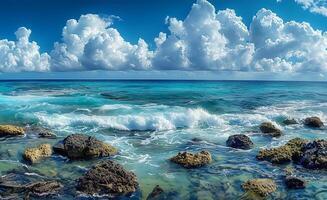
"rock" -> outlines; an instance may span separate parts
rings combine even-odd
[[[108,144],[105,143],[96,139],[95,137],[89,136],[82,134],[74,134],[67,137],[62,141],[55,145],[53,149],[55,153],[57,153],[66,156],[71,159],[73,160],[80,159],[90,159],[94,158],[111,156],[117,153],[117,149]]]
[[[311,169],[327,169],[327,141],[325,140],[315,140],[315,141],[307,143],[302,149],[303,153],[303,155],[300,160],[300,164],[306,168]]]
[[[169,160],[184,167],[185,168],[194,168],[203,166],[210,163],[212,160],[210,152],[206,151],[201,151],[201,152],[193,154],[194,153],[185,152],[181,152],[176,155]]]
[[[138,187],[137,179],[136,175],[132,172],[126,171],[121,165],[109,160],[105,160],[100,162],[92,167],[85,175],[78,179],[77,184],[77,191],[87,194],[92,195],[96,194],[97,195],[124,195],[132,193],[136,191]]]
[[[33,148],[28,148],[25,150],[23,155],[24,159],[33,164],[34,163],[38,162],[41,159],[46,157],[50,157],[52,153],[51,145],[49,144],[42,144],[37,147]]]
[[[306,187],[306,181],[304,179],[293,176],[287,176],[285,179],[285,183],[287,187],[287,188],[292,189],[302,189]]]
[[[264,197],[273,192],[276,191],[277,187],[274,181],[270,179],[252,179],[254,180],[249,180],[242,184],[242,188],[246,191],[248,192],[252,192]]]
[[[59,182],[55,181],[43,181],[45,182],[41,182],[33,183],[27,186],[28,191],[33,195],[36,196],[47,196],[57,194],[62,187],[63,187]]]
[[[28,133],[26,134],[31,134],[29,133],[36,135],[40,138],[48,138],[55,139],[57,137],[56,134],[55,134],[48,129],[42,127],[36,126],[30,126],[32,127],[28,127],[24,130]]]
[[[304,120],[304,124],[309,127],[316,128],[320,128],[324,126],[324,125],[320,118],[316,117],[309,117]]]
[[[291,118],[287,118],[289,119],[285,119],[283,122],[283,124],[287,125],[291,125],[298,124],[298,123],[295,119]]]
[[[11,136],[21,136],[25,134],[25,132],[23,128],[21,127],[10,125],[0,125],[0,137]]]
[[[265,122],[261,124],[260,127],[261,132],[265,134],[266,135],[272,136],[273,137],[277,137],[281,136],[282,132],[281,130],[280,130],[274,125],[270,122]]]
[[[233,148],[244,149],[251,149],[253,147],[253,143],[249,137],[243,134],[236,134],[238,135],[234,135],[230,136],[226,142],[226,145]]]
[[[304,140],[300,138],[294,138],[286,143],[285,145],[278,147],[270,149],[261,149],[256,157],[259,160],[265,160],[275,164],[280,164],[289,162],[292,160],[297,160],[301,157],[302,153],[301,148],[306,144],[306,140]]]
[[[164,190],[158,185],[156,185],[152,191],[147,197],[146,200],[153,200],[160,199],[160,195],[161,197],[162,195],[164,192]]]

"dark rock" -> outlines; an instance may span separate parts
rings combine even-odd
[[[88,159],[101,157],[105,157],[113,155],[117,153],[116,149],[110,145],[96,139],[95,137],[89,136],[82,134],[74,134],[67,137],[62,141],[55,145],[53,149],[55,153],[57,153],[66,156],[71,159],[73,160],[80,159]]]
[[[121,165],[109,160],[105,160],[107,161],[102,161],[92,167],[85,175],[78,179],[77,184],[77,190],[80,192],[91,195],[126,195],[132,193],[136,191],[138,187],[137,179],[135,174],[131,172],[125,170]]]
[[[305,168],[312,169],[327,169],[327,141],[325,140],[315,140],[315,141],[307,143],[302,149],[303,153],[303,155],[300,160],[300,164],[302,164]]]
[[[164,195],[164,190],[158,185],[156,185],[152,191],[147,197],[147,200],[153,200],[162,199],[161,197],[163,193]]]
[[[198,138],[192,138],[192,140],[190,141],[197,143],[202,141],[202,139]]]
[[[236,134],[238,135],[234,135],[230,136],[226,142],[226,145],[233,148],[244,149],[251,149],[253,147],[253,143],[249,137],[243,134]]]
[[[320,128],[324,126],[324,125],[320,118],[316,117],[309,117],[304,120],[304,124],[309,127],[316,128]]]
[[[293,158],[293,160],[297,160],[301,157],[302,153],[302,148],[306,143],[307,141],[300,138],[294,138],[286,143],[285,145],[278,147],[270,149],[261,149],[256,157],[259,160],[265,160],[275,164],[280,164],[290,162]]]
[[[278,137],[282,135],[282,131],[280,130],[274,125],[270,122],[265,122],[260,125],[260,129],[263,134],[268,135],[274,137]]]
[[[23,128],[21,127],[10,125],[0,125],[0,137],[4,137],[8,136],[6,137],[15,136],[21,136],[25,134],[25,132]]]
[[[295,119],[291,118],[291,120],[289,117],[287,120],[286,118],[283,122],[283,124],[287,125],[291,125],[298,124],[298,123]]]
[[[57,137],[56,134],[55,134],[50,130],[42,127],[36,126],[30,126],[32,127],[27,127],[25,130],[28,134],[31,133],[36,135],[40,138],[46,138],[55,139]]]
[[[175,156],[169,160],[184,167],[185,168],[194,168],[203,166],[209,164],[212,160],[210,152],[206,151],[201,151],[201,152],[193,154],[194,153],[185,152],[181,152],[179,153]]]
[[[246,191],[248,192],[252,192],[261,196],[261,197],[265,197],[269,194],[275,191],[276,191],[277,187],[274,181],[270,179],[266,179],[262,178],[263,179],[255,179],[249,180],[242,184],[242,188]]]
[[[292,189],[302,189],[306,187],[306,181],[304,179],[292,176],[287,176],[285,179],[285,183],[287,187],[287,188]]]

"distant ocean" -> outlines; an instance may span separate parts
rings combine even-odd
[[[59,81],[51,81],[0,81],[0,124],[13,124],[23,126],[35,125],[51,129],[62,139],[71,133],[83,133],[91,135],[118,148],[120,153],[113,159],[135,173],[140,184],[140,193],[129,198],[136,199],[147,194],[158,184],[166,190],[177,192],[173,196],[177,199],[238,199],[243,193],[240,185],[250,178],[269,177],[275,179],[279,190],[274,194],[273,199],[327,199],[327,172],[313,172],[294,166],[299,171],[299,175],[308,181],[308,186],[302,190],[287,190],[283,184],[284,169],[293,164],[277,165],[256,160],[255,156],[261,148],[269,148],[284,144],[292,138],[299,137],[308,139],[327,138],[327,129],[309,129],[301,123],[285,127],[281,122],[289,117],[300,121],[309,116],[317,116],[327,124],[327,82],[276,82],[254,81]],[[72,181],[84,173],[83,169],[88,168],[91,163],[82,161],[68,162],[59,157],[54,157],[29,168],[41,173]],[[3,176],[7,170],[24,166],[21,160],[21,153],[28,146],[32,146],[41,142],[32,137],[0,140],[0,172]],[[196,169],[187,170],[171,163],[168,159],[181,151],[199,151],[204,149],[210,151],[214,160],[210,165]],[[250,150],[237,150],[226,147],[227,136],[241,133],[248,135],[256,146]],[[257,126],[266,121],[272,122],[285,133],[279,138],[263,137]],[[72,197],[68,193],[63,199]]]

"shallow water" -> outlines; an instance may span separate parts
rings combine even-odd
[[[327,83],[289,82],[262,82],[230,81],[226,82],[194,81],[57,81],[53,82],[31,81],[21,81],[17,82],[0,82],[0,124],[35,125],[50,128],[60,137],[56,139],[38,139],[33,134],[20,138],[12,138],[0,140],[0,172],[3,176],[8,170],[26,168],[35,174],[62,179],[68,184],[67,188],[73,187],[75,180],[98,160],[71,162],[62,157],[54,156],[36,165],[28,166],[21,159],[22,152],[27,147],[46,142],[54,143],[72,133],[84,133],[92,135],[116,147],[121,151],[113,159],[136,173],[140,184],[140,190],[132,195],[132,199],[145,198],[157,183],[177,199],[239,199],[242,195],[241,183],[251,178],[268,177],[274,179],[278,185],[278,191],[268,198],[275,199],[327,199],[327,171],[309,171],[294,165],[297,174],[309,181],[305,190],[287,190],[283,184],[284,168],[289,165],[271,165],[270,163],[256,161],[255,156],[260,148],[278,146],[295,137],[300,137],[309,139],[322,138],[326,139],[326,130],[309,129],[301,125],[283,126],[281,122],[288,117],[301,120],[309,116],[318,116],[327,124]],[[206,167],[188,170],[171,163],[167,160],[180,151],[198,151],[203,149],[210,150],[214,162]],[[229,135],[244,133],[250,136],[256,146],[251,150],[237,150],[225,147],[225,142]],[[265,121],[272,121],[284,131],[283,137],[273,139],[262,136],[258,131],[258,125]],[[73,199],[73,190],[67,189],[67,193],[57,198],[64,199]],[[200,138],[202,142],[191,142],[192,138]]]

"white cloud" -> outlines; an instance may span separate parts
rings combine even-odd
[[[40,54],[39,47],[36,42],[32,41],[32,42],[29,41],[29,37],[32,31],[24,27],[20,27],[15,33],[17,40],[15,41],[10,41],[6,39],[0,40],[0,72],[11,72],[34,71],[47,71],[49,68],[49,57],[47,53]]]
[[[327,1],[325,0],[293,0],[297,3],[302,6],[303,9],[308,10],[313,13],[319,14],[327,17]],[[280,2],[282,0],[277,0],[277,2]]]
[[[139,39],[138,45],[133,45],[123,39],[118,31],[111,27],[112,23],[111,19],[105,19],[93,14],[88,14],[86,15],[82,15],[79,20],[72,19],[67,21],[66,25],[63,29],[62,38],[63,43],[55,43],[55,49],[51,52],[52,62],[52,70],[58,71],[81,70],[119,70],[132,69],[136,70],[141,69],[146,69],[150,67],[150,60],[153,52],[148,51],[148,46],[143,39]]]

